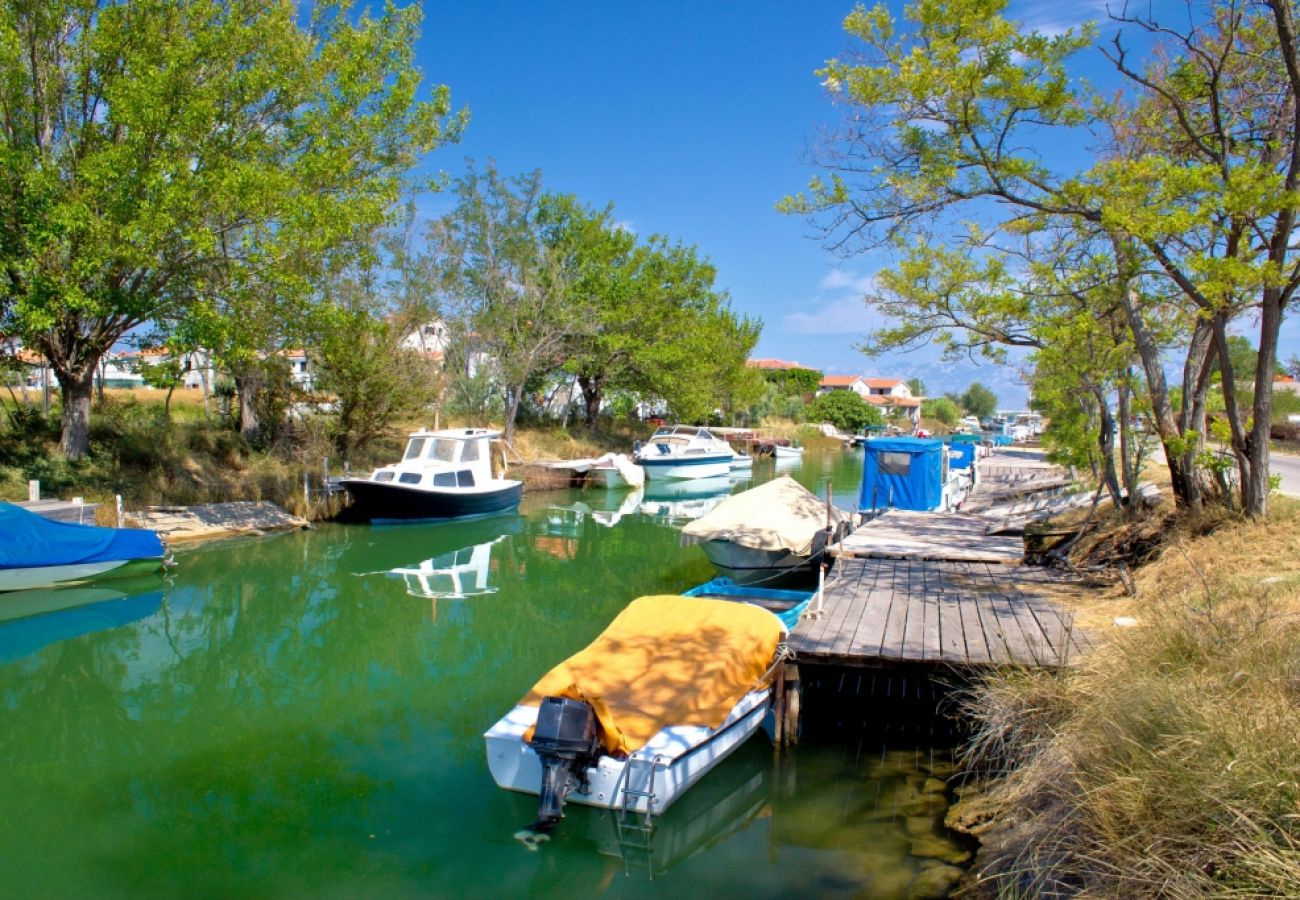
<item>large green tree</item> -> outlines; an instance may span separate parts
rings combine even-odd
[[[1296,121],[1300,83],[1291,6],[1286,0],[1189,6],[1188,24],[1177,30],[1143,18],[1119,17],[1119,24],[1157,46],[1149,65],[1136,65],[1118,37],[1109,56],[1129,87],[1118,99],[1095,96],[1068,68],[1075,54],[1090,44],[1096,31],[1045,36],[1005,19],[1005,0],[917,0],[899,23],[884,6],[857,9],[844,22],[861,52],[830,62],[821,74],[835,99],[851,107],[844,129],[823,146],[820,160],[831,174],[815,181],[808,196],[790,199],[785,208],[819,215],[832,245],[846,252],[883,241],[906,244],[950,230],[965,214],[1006,226],[1045,216],[1066,218],[1111,240],[1118,274],[1131,288],[1120,293],[1179,502],[1194,508],[1201,500],[1194,460],[1204,433],[1205,394],[1211,353],[1227,369],[1226,325],[1249,307],[1259,309],[1259,370],[1271,374],[1281,317],[1300,280],[1292,243],[1300,161]],[[1255,516],[1266,510],[1267,442],[1258,440],[1268,418],[1272,379],[1257,378],[1250,420],[1229,408],[1246,509]],[[1104,142],[1102,160],[1086,171],[1062,171],[1058,160],[1035,150],[1052,131],[1055,139]],[[1170,402],[1160,329],[1172,323],[1182,328],[1182,409]]]
[[[880,411],[854,392],[847,390],[831,390],[817,397],[808,407],[807,414],[811,421],[828,422],[834,425],[837,429],[855,434],[868,425],[878,425],[883,423],[883,417]]]
[[[967,414],[982,418],[990,417],[996,412],[997,404],[997,396],[989,389],[980,383],[975,381],[960,396],[960,404]]]
[[[321,266],[363,226],[380,222],[403,188],[404,175],[422,155],[456,132],[463,117],[447,118],[450,100],[444,87],[420,101],[420,75],[412,62],[421,10],[388,6],[375,16],[345,6],[322,5],[305,14],[293,0],[135,0],[129,3],[55,0],[0,4],[0,270],[0,330],[17,333],[49,359],[63,393],[62,451],[73,458],[87,451],[92,379],[97,360],[123,335],[146,321],[184,318],[195,304],[209,304],[214,320],[253,308],[269,295],[289,301],[313,293]]]

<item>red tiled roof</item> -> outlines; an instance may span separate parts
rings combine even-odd
[[[770,370],[785,370],[789,369],[802,368],[798,362],[790,362],[782,360],[769,358],[748,359],[746,363],[747,367]]]
[[[883,378],[868,378],[863,379],[870,388],[892,388],[906,383],[899,379]]]
[[[850,387],[855,383],[862,380],[860,376],[848,375],[828,375],[823,377],[820,383],[820,387]]]

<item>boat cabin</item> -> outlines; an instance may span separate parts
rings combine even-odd
[[[893,508],[918,511],[943,511],[955,508],[963,499],[970,478],[964,474],[959,476],[950,471],[948,449],[940,439],[900,438],[869,439],[865,445],[863,477],[859,502],[859,511],[870,512]]]
[[[489,442],[500,433],[483,429],[456,429],[411,433],[401,462],[379,468],[371,476],[371,481],[423,488],[452,488],[471,489],[484,486],[493,480]]]
[[[659,427],[645,444],[655,446],[664,454],[672,452],[677,455],[690,456],[723,452],[728,453],[732,452],[728,444],[715,436],[707,429],[694,426],[676,425]]]

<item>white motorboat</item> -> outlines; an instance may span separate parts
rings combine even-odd
[[[646,476],[644,470],[631,461],[626,455],[609,453],[595,460],[586,472],[593,485],[608,489],[617,489],[629,487],[639,487],[644,485]]]
[[[802,459],[804,451],[802,447],[791,445],[787,446],[778,444],[773,447],[774,458],[778,460],[795,460]]]
[[[540,795],[538,818],[529,831],[537,836],[547,834],[561,818],[565,801],[657,816],[759,728],[770,701],[770,681],[780,658],[785,626],[773,613],[749,604],[681,596],[654,596],[635,599],[589,646],[548,672],[523,699],[485,734],[488,766],[499,787]]]
[[[729,473],[735,455],[730,446],[706,429],[692,426],[676,425],[659,427],[647,442],[635,448],[634,459],[645,471],[647,478],[654,480],[680,480],[708,478]]]
[[[741,451],[733,451],[734,454],[730,464],[730,468],[733,472],[738,471],[751,470],[754,463],[753,457]]]
[[[349,515],[375,523],[415,520],[460,518],[488,515],[515,509],[521,501],[523,482],[493,477],[490,454],[490,441],[500,436],[499,432],[471,428],[411,433],[402,461],[376,469],[368,478],[345,478],[340,482],[352,498]]]
[[[813,578],[828,546],[851,530],[852,515],[827,504],[787,475],[783,475],[757,487],[726,498],[710,512],[682,528],[681,544],[699,544],[707,557],[720,572],[739,584],[765,583],[781,577],[801,575]]]

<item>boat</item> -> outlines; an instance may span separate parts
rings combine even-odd
[[[728,497],[705,515],[686,525],[681,532],[682,545],[698,544],[713,565],[723,574],[743,585],[797,577],[814,578],[827,548],[852,530],[852,514],[823,502],[788,475],[782,475],[762,485]]]
[[[961,506],[971,485],[971,475],[951,468],[947,447],[941,440],[909,437],[871,439],[865,445],[863,472],[859,501],[859,512],[870,515],[889,508],[917,511],[952,511]]]
[[[754,605],[676,595],[641,597],[631,602],[591,644],[552,669],[484,735],[489,768],[498,787],[539,795],[537,821],[517,836],[526,841],[547,836],[562,817],[566,801],[656,817],[758,729],[769,706],[771,681],[781,658],[786,628],[777,616]]]
[[[493,477],[490,454],[491,441],[500,436],[500,432],[483,429],[467,428],[411,433],[401,462],[375,469],[367,478],[344,478],[339,482],[351,498],[348,516],[374,523],[438,519],[453,519],[494,514],[518,508],[522,495],[522,481]]]
[[[730,464],[730,469],[734,472],[740,470],[751,470],[754,463],[753,457],[741,451],[733,451],[734,454]]]
[[[730,496],[734,485],[729,474],[702,479],[652,482],[644,491],[639,509],[641,513],[671,524],[676,524],[697,519],[709,512]]]
[[[773,447],[774,458],[778,460],[797,460],[802,459],[804,451],[802,447],[791,445],[782,445],[778,444]]]
[[[817,595],[818,591],[809,591],[767,588],[739,584],[727,577],[719,577],[686,591],[682,595],[732,602],[747,603],[765,609],[778,617],[788,631],[792,631]]]
[[[156,571],[163,568],[167,551],[157,532],[141,529],[100,527],[50,520],[13,504],[0,502],[0,592],[60,586]]]
[[[647,442],[638,445],[634,451],[634,459],[645,471],[647,478],[653,480],[683,480],[707,478],[728,474],[735,454],[730,446],[706,429],[692,426],[674,425],[659,427]]]
[[[645,482],[645,471],[634,463],[626,455],[610,453],[596,459],[587,471],[588,477],[594,486],[610,489],[617,489],[642,486]]]

